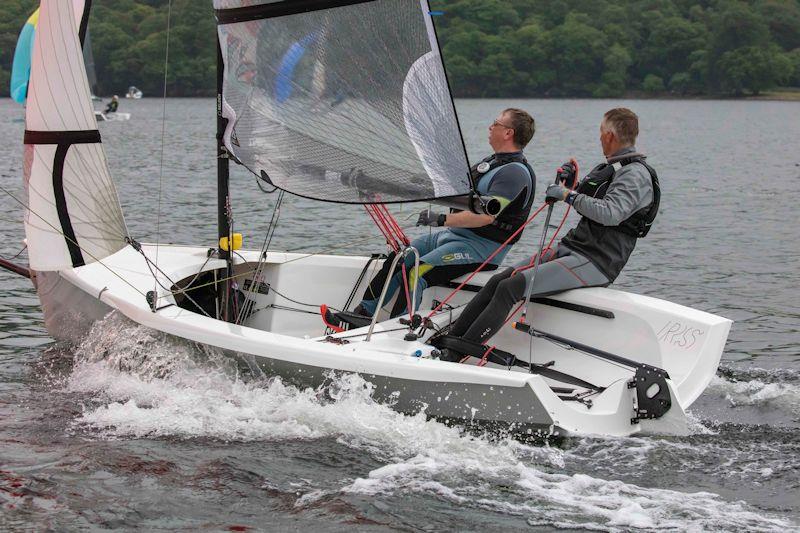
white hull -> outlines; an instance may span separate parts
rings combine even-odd
[[[376,399],[389,402],[400,412],[414,413],[422,409],[429,415],[471,422],[511,424],[518,431],[540,430],[557,434],[588,433],[627,435],[638,433],[680,433],[686,430],[685,410],[702,392],[715,374],[731,323],[727,319],[656,299],[603,288],[581,289],[555,296],[555,300],[612,312],[614,319],[551,306],[531,303],[530,320],[538,329],[666,370],[673,404],[668,413],[659,419],[633,422],[635,393],[627,384],[633,375],[631,370],[539,338],[533,340],[534,363],[555,362],[551,368],[606,388],[602,392],[588,395],[592,405],[562,398],[588,392],[517,368],[511,370],[445,362],[429,358],[431,347],[419,341],[407,341],[397,319],[378,322],[373,339],[366,343],[360,329],[332,336],[349,338],[345,345],[325,341],[324,325],[313,307],[295,309],[277,293],[298,301],[342,306],[368,259],[363,257],[328,256],[270,253],[262,281],[272,288],[265,294],[253,293],[258,311],[241,325],[232,325],[177,306],[174,297],[161,290],[160,310],[152,312],[143,294],[154,289],[153,278],[142,256],[129,246],[101,262],[57,273],[40,274],[38,287],[48,329],[55,338],[79,339],[84,330],[106,310],[114,309],[143,326],[231,353],[254,370],[280,375],[300,385],[317,386],[330,370],[359,373],[376,385]],[[174,282],[192,279],[206,260],[206,248],[160,246],[158,267]],[[527,360],[530,337],[507,326],[495,338],[498,347]],[[443,299],[451,290],[440,286],[426,291],[422,309],[429,309],[432,299]],[[202,270],[211,272],[224,268],[224,262],[213,258]],[[462,291],[452,302],[455,307],[465,303],[475,292]],[[471,283],[473,291],[489,277],[480,273]],[[440,327],[449,322],[449,312],[435,317]],[[241,253],[246,261],[256,261],[258,251]],[[155,258],[154,246],[143,246],[149,258]],[[239,264],[236,272],[252,270],[247,264]],[[163,285],[173,284],[162,276]]]
[[[98,122],[109,121],[125,121],[130,120],[132,114],[128,113],[116,113],[118,112],[110,113],[104,113],[100,111],[94,111],[95,118]]]

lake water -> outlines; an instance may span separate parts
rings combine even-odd
[[[648,238],[641,241],[615,286],[722,315],[735,320],[717,378],[691,409],[693,433],[690,437],[574,438],[549,443],[524,443],[497,436],[471,436],[420,416],[403,416],[370,401],[368,384],[355,378],[336,381],[325,391],[300,390],[277,381],[254,384],[237,381],[219,360],[110,316],[79,348],[56,345],[44,330],[37,298],[29,281],[0,270],[0,530],[317,530],[322,531],[567,530],[782,531],[800,527],[800,216],[800,103],[741,101],[467,100],[456,102],[472,160],[488,153],[487,127],[502,108],[514,105],[529,110],[537,119],[537,134],[526,152],[538,174],[540,198],[557,165],[573,154],[585,170],[600,161],[598,123],[605,109],[625,104],[638,112],[642,131],[638,145],[659,172],[663,190],[661,214]],[[131,121],[99,125],[131,235],[140,240],[214,245],[216,226],[214,136],[214,108],[212,100],[168,100],[162,140],[162,101],[122,101],[121,111],[133,113]],[[382,250],[383,242],[361,208],[286,198],[272,248],[363,253]],[[237,168],[232,179],[234,222],[250,247],[259,248],[276,198],[259,191],[253,177]],[[22,109],[5,99],[0,104],[0,183],[14,195],[22,194]],[[1,193],[0,255],[11,257],[23,246],[22,210],[11,197]],[[542,227],[531,227],[508,261],[532,253]],[[421,204],[392,207],[403,226],[411,226]],[[163,192],[160,226],[156,224],[160,186]]]

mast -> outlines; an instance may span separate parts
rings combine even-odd
[[[219,313],[222,319],[226,320],[230,319],[230,301],[231,278],[233,271],[231,248],[231,233],[230,220],[228,211],[229,205],[229,157],[223,139],[227,121],[223,116],[223,98],[222,94],[223,88],[224,64],[218,31],[217,33],[217,165],[217,183],[218,223],[218,254],[221,259],[225,259],[227,264],[226,273],[226,280],[218,290]],[[224,237],[228,243],[228,251],[222,249],[220,242]]]

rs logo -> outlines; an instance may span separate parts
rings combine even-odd
[[[699,337],[703,336],[705,332],[691,325],[683,324],[679,322],[668,321],[665,325],[657,334],[657,338],[661,341],[681,348],[687,350],[694,346]]]

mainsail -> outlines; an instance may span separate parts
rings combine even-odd
[[[345,203],[404,202],[465,195],[470,192],[469,166],[426,0],[300,0],[290,1],[216,0],[219,40],[224,62],[222,114],[228,121],[223,141],[231,155],[258,176],[291,193],[320,200]]]
[[[38,271],[51,271],[80,266],[106,257],[124,247],[127,232],[116,190],[110,175],[93,112],[81,47],[81,38],[85,33],[89,0],[42,0],[32,57],[30,83],[27,96],[24,169],[28,202],[25,226],[31,268]]]

